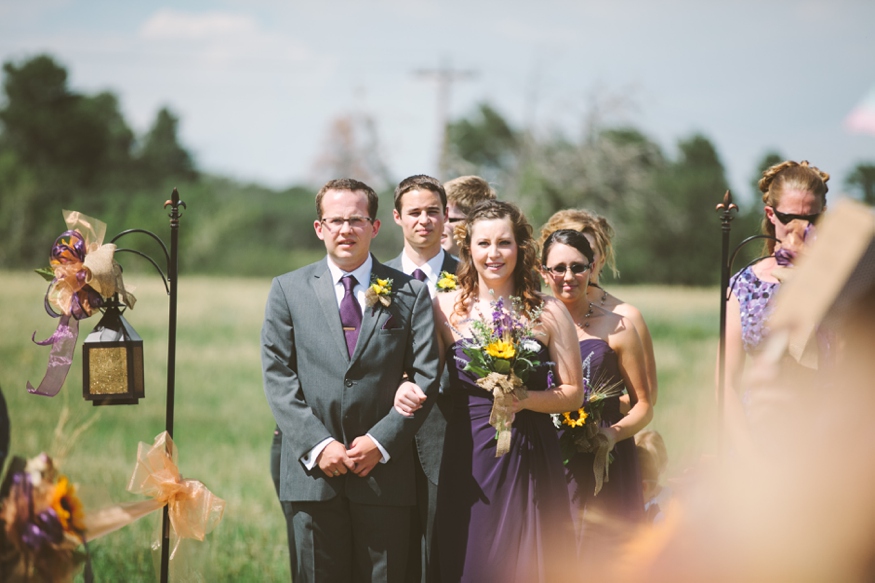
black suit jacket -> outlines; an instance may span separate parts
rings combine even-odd
[[[433,485],[438,483],[446,426],[446,421],[450,406],[449,397],[444,394],[438,394],[434,400],[436,401],[421,428],[417,433],[415,441],[419,458],[424,472]],[[445,252],[441,270],[455,274],[458,266],[458,259]],[[403,250],[400,255],[384,264],[401,271]],[[439,384],[445,390],[449,382],[449,378],[446,365]]]

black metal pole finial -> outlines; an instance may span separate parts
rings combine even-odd
[[[187,208],[184,202],[180,200],[178,190],[174,187],[171,195],[171,199],[165,202],[164,208],[171,207],[169,215],[170,219],[170,250],[168,266],[169,304],[168,359],[165,427],[169,436],[173,438],[175,390],[176,346],[177,324],[178,274],[178,234],[181,214],[180,207]],[[161,566],[161,575],[160,579],[162,583],[167,581],[169,565],[170,525],[168,508],[166,505],[163,510]]]
[[[722,455],[723,447],[723,437],[725,390],[726,331],[727,291],[729,286],[730,268],[729,248],[731,227],[731,222],[734,218],[733,211],[737,212],[738,208],[732,201],[731,191],[726,190],[722,203],[716,205],[716,210],[720,216],[722,228],[720,303],[720,323],[718,361],[717,412],[718,416],[717,431],[717,443],[718,455]]]

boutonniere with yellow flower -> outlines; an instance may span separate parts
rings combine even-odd
[[[373,307],[378,303],[387,308],[391,303],[391,298],[393,279],[390,278],[382,279],[372,275],[371,279],[371,283],[365,293],[365,298],[367,307]]]
[[[454,291],[458,288],[458,279],[456,275],[447,271],[442,271],[436,283],[436,288],[439,293],[444,293]]]

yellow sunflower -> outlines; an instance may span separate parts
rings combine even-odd
[[[84,519],[84,511],[81,503],[75,493],[75,488],[68,480],[65,476],[60,476],[56,484],[52,493],[50,507],[54,509],[64,530],[69,531],[81,532],[85,530]]]
[[[572,419],[571,412],[567,412],[563,413],[563,424],[573,428],[576,427],[580,427],[584,426],[589,415],[582,408],[577,411],[578,419]]]
[[[515,349],[512,343],[502,340],[496,340],[486,346],[485,351],[491,356],[495,358],[508,359],[512,359],[515,355]]]
[[[381,279],[377,278],[373,284],[371,285],[371,289],[379,296],[383,296],[388,295],[391,291],[391,280],[385,279]]]
[[[451,291],[457,289],[458,285],[458,280],[456,276],[448,272],[445,271],[441,273],[436,285],[439,291],[446,292]]]

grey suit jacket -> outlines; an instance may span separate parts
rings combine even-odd
[[[348,356],[333,284],[325,259],[274,279],[268,297],[261,337],[264,390],[275,418],[283,434],[280,485],[280,499],[294,501],[323,501],[342,495],[357,503],[380,505],[415,505],[415,492],[412,447],[414,436],[430,410],[424,408],[409,419],[393,409],[394,396],[404,372],[430,396],[438,394],[438,354],[431,300],[425,285],[374,260],[372,274],[380,278],[392,278],[391,306],[362,307],[363,319],[354,355]],[[388,451],[391,460],[377,465],[366,479],[352,473],[329,479],[317,466],[308,471],[299,459],[329,436],[348,446],[354,439],[369,433]]]
[[[433,484],[438,484],[447,421],[446,420],[451,405],[448,396],[444,394],[440,394],[430,400],[436,401],[420,430],[417,432],[415,440],[417,451],[424,473]],[[446,253],[440,270],[455,274],[458,265],[458,260],[448,253]],[[402,269],[402,251],[399,255],[385,264],[398,270]],[[446,366],[441,377],[441,386],[445,388],[450,380],[449,379]]]

